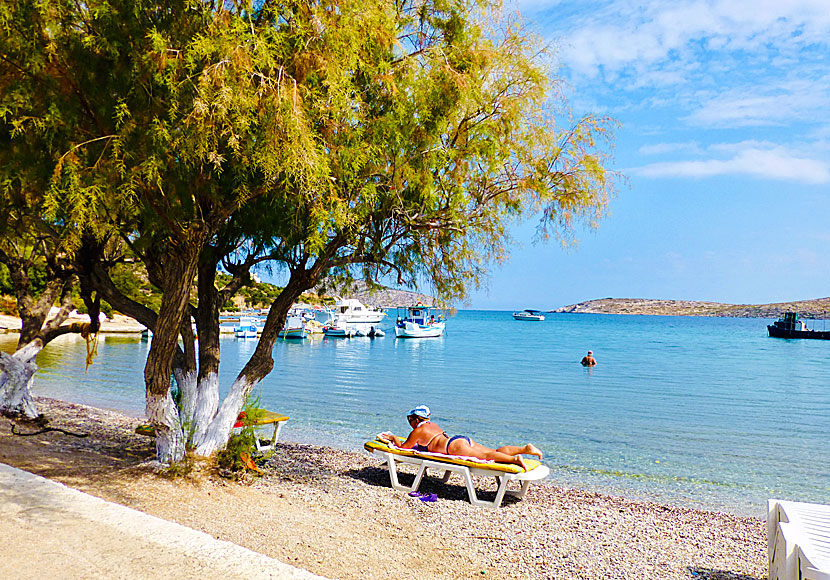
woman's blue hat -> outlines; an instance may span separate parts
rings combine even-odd
[[[411,410],[406,416],[418,416],[427,419],[430,417],[430,410],[428,406],[424,405],[420,405]]]

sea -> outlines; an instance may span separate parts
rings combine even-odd
[[[514,321],[510,312],[461,310],[449,317],[443,338],[396,339],[389,320],[385,338],[281,340],[274,347],[275,370],[252,393],[259,406],[291,416],[281,435],[284,439],[356,451],[382,430],[407,435],[406,411],[421,403],[430,406],[433,418],[448,434],[465,434],[490,447],[531,442],[540,448],[551,471],[550,483],[636,499],[763,518],[770,498],[830,504],[830,381],[824,375],[830,361],[830,341],[770,339],[765,328],[770,320],[699,317],[551,314],[542,322]],[[39,356],[33,394],[123,411],[141,418],[144,410],[143,368],[150,342],[135,335],[102,334],[94,363],[85,371],[86,343],[78,337],[64,337],[48,345]],[[221,339],[220,379],[226,390],[256,347],[256,340],[229,337]],[[592,368],[582,367],[578,361],[591,349],[599,364]],[[0,349],[13,352],[16,336],[2,335]],[[822,330],[822,320],[810,327]]]

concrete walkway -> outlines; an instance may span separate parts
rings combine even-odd
[[[207,534],[116,504],[108,502],[41,477],[0,463],[0,578],[28,579],[57,578],[64,580],[87,579],[140,579],[173,578],[177,580],[231,580],[240,579],[321,580],[321,577],[231,543],[218,540]]]

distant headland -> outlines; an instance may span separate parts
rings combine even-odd
[[[830,297],[800,301],[763,304],[729,304],[713,302],[676,300],[609,298],[586,301],[552,310],[555,313],[588,313],[642,315],[673,315],[754,318],[778,318],[785,312],[797,311],[802,318],[823,319],[830,313]]]

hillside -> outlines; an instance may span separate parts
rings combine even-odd
[[[356,281],[350,287],[341,289],[337,294],[345,298],[355,298],[368,305],[385,308],[391,308],[414,305],[418,302],[430,306],[438,304],[436,299],[432,296],[421,293],[384,287],[374,290],[370,290],[364,281]],[[335,290],[328,289],[326,293],[329,297],[336,294]]]
[[[551,311],[557,313],[588,313],[646,315],[675,315],[758,318],[779,318],[784,312],[796,311],[804,318],[821,319],[826,318],[830,308],[830,297],[811,300],[751,305],[747,304],[728,304],[712,302],[672,300],[607,298],[587,301],[559,308]]]

